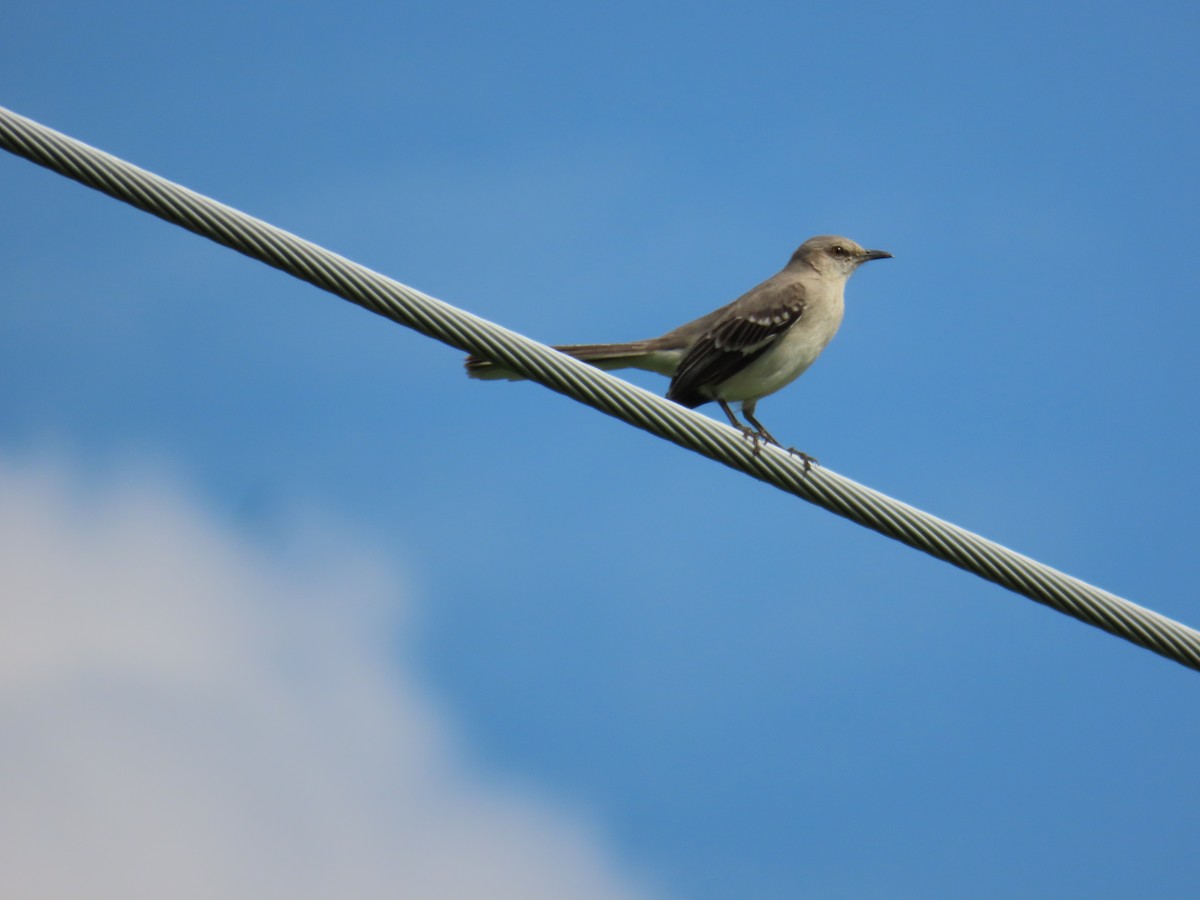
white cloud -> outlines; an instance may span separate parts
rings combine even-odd
[[[166,479],[128,478],[103,490],[83,489],[69,467],[61,463],[17,464],[0,460],[0,896],[27,898],[523,898],[617,898],[643,895],[606,854],[595,828],[545,801],[485,781],[461,759],[447,721],[396,655],[403,642],[401,580],[387,563],[315,528],[270,551],[215,521]]]

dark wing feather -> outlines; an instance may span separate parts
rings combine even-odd
[[[668,399],[693,408],[713,399],[704,389],[711,388],[732,377],[768,350],[802,316],[805,306],[802,286],[794,283],[784,286],[768,282],[726,308],[726,314],[695,342],[679,364],[666,395]]]

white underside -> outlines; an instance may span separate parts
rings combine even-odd
[[[636,358],[628,357],[615,360],[596,360],[591,363],[601,369],[614,370],[634,368],[657,373],[669,377],[673,376],[683,356],[683,350],[668,350],[664,351],[653,351]]]
[[[715,387],[708,392],[712,398],[732,402],[753,402],[785,387],[806,371],[834,337],[842,321],[844,308],[840,291],[835,302],[829,304],[823,309],[814,309],[803,317],[760,357],[743,370]]]

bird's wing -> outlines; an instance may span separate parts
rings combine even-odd
[[[728,306],[723,316],[692,345],[679,364],[667,393],[667,398],[686,406],[696,407],[712,399],[702,388],[712,387],[728,379],[766,352],[803,315],[805,307],[803,286],[799,283],[780,284],[768,281]]]

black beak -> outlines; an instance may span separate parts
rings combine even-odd
[[[882,250],[866,250],[862,261],[868,261],[889,258],[893,258],[893,254]]]

